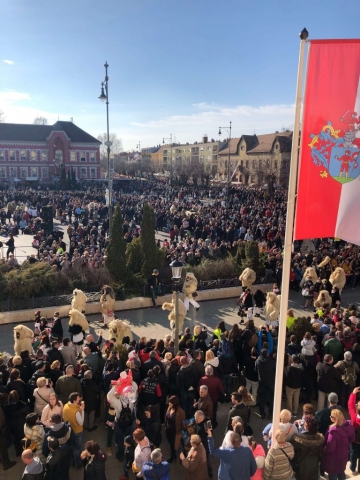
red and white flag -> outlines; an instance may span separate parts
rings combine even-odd
[[[355,40],[319,40],[310,42],[304,105],[303,125],[301,131],[301,144],[296,209],[294,239],[302,239],[324,237],[337,237],[360,246],[360,69],[360,39]]]

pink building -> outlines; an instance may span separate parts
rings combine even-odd
[[[54,183],[56,178],[60,176],[62,166],[66,172],[74,170],[78,181],[100,179],[100,146],[101,142],[81,129],[72,122],[64,121],[59,121],[52,125],[18,124],[0,123],[0,183],[6,179],[12,181],[38,181],[42,183]]]

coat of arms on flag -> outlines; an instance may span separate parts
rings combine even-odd
[[[353,111],[347,111],[338,121],[345,125],[345,128],[339,125],[340,129],[334,129],[332,121],[328,121],[319,134],[311,134],[312,142],[308,145],[311,149],[311,156],[315,165],[323,168],[320,171],[320,176],[324,177],[328,174],[335,180],[341,183],[347,183],[357,178],[360,174],[360,166],[358,157],[360,152],[360,138],[355,137],[360,124],[360,115]]]

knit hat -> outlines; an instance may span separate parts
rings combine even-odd
[[[333,393],[329,393],[328,398],[329,403],[337,404],[338,402],[338,395],[336,393],[332,392]]]
[[[352,353],[349,351],[348,351],[344,353],[344,359],[349,361],[352,360]]]

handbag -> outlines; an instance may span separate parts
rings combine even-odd
[[[309,292],[310,293],[308,288],[303,288],[301,293],[303,297],[309,296]]]

